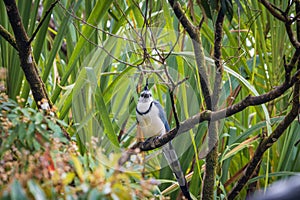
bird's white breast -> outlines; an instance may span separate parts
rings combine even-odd
[[[164,125],[159,116],[159,111],[157,107],[153,104],[151,109],[147,114],[143,115],[136,113],[139,124],[142,134],[144,138],[147,138],[158,135],[161,135],[165,133],[165,129]],[[144,112],[148,110],[151,102],[146,102],[148,103],[138,103],[137,108],[139,111],[140,112]]]

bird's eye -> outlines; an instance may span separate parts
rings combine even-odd
[[[142,92],[141,97],[144,97],[146,95],[143,93]]]
[[[149,94],[150,97],[152,97],[152,94]]]

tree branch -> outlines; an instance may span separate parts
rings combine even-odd
[[[218,121],[209,121],[208,138],[208,145],[211,149],[208,153],[206,157],[206,164],[204,178],[203,182],[202,199],[214,199],[214,190],[215,184],[216,170],[218,163]],[[215,36],[214,49],[215,69],[216,67],[215,73],[215,77],[213,93],[211,98],[212,100],[212,112],[218,109],[219,96],[221,92],[222,78],[223,71],[223,67],[221,59],[221,54],[223,31],[223,24],[225,15],[221,7],[218,13],[215,26]]]
[[[275,6],[270,3],[269,1],[265,0],[259,0],[259,2],[261,2],[269,11],[274,17],[281,21],[286,22],[286,18],[280,13],[277,12],[278,9],[275,9]]]
[[[299,91],[300,85],[298,80],[294,88],[293,103],[292,108],[291,110],[276,128],[270,136],[263,140],[262,141],[257,148],[255,152],[253,157],[249,163],[242,176],[238,181],[231,191],[229,192],[228,197],[229,200],[233,199],[238,195],[241,190],[246,184],[258,166],[263,156],[264,152],[272,146],[279,138],[284,132],[287,128],[294,120],[298,115],[299,103]]]
[[[31,43],[35,37],[41,27],[49,14],[51,14],[51,12],[55,6],[59,1],[60,0],[57,0],[51,4],[50,8],[46,11],[45,15],[39,23],[37,28],[35,30],[28,42],[30,45]]]
[[[206,110],[202,112],[197,114],[181,123],[180,128],[178,131],[178,135],[191,129],[196,125],[204,121],[214,121],[222,119],[228,117],[241,111],[250,106],[254,106],[262,104],[273,100],[277,98],[287,91],[291,87],[300,79],[300,70],[298,70],[290,80],[285,81],[282,85],[278,86],[274,89],[264,94],[257,96],[253,96],[249,95],[244,99],[237,103],[221,110],[215,111]],[[150,145],[144,145],[141,149],[142,151],[146,151],[154,149],[160,147],[168,142],[173,139],[176,134],[173,128],[171,131],[158,139],[154,145],[154,148],[151,148]]]
[[[293,102],[291,110],[286,116],[283,120],[276,128],[270,136],[265,139],[261,141],[255,152],[253,157],[249,163],[243,174],[243,175],[229,193],[228,195],[228,199],[234,199],[246,184],[253,174],[257,169],[265,151],[273,145],[279,138],[298,115],[299,109],[299,96],[300,84],[299,80],[293,80],[295,76],[291,80],[296,82],[295,83],[293,94]],[[291,24],[286,23],[286,30],[288,33],[291,43],[295,46],[296,50],[291,61],[290,62],[289,67],[285,67],[287,73],[289,74],[295,63],[298,62],[297,65],[298,73],[300,69],[299,47],[300,33],[299,34],[300,26],[300,22],[297,22],[297,40],[294,36],[291,29]],[[300,12],[300,5],[299,1],[296,1],[296,13]]]
[[[173,90],[170,90],[169,88],[169,92],[172,108],[172,112],[173,110],[174,117],[176,124],[176,129],[179,129],[180,125],[179,118],[178,120],[178,115],[176,109],[175,103],[174,101],[174,97]]]
[[[33,97],[38,107],[39,108],[48,112],[52,112],[51,107],[52,109],[52,104],[48,96],[46,91],[45,86],[41,78],[40,78],[38,70],[36,66],[37,66],[32,55],[31,46],[26,32],[23,25],[17,6],[15,0],[4,0],[8,17],[14,33],[15,37],[16,48],[19,53],[20,64],[22,69],[29,84],[32,92]],[[71,139],[64,127],[59,124],[59,125],[63,131],[64,136],[69,140]]]
[[[183,133],[188,131],[193,128],[198,124],[205,121],[214,121],[222,119],[230,116],[241,111],[250,106],[254,106],[262,104],[273,100],[277,98],[283,94],[298,81],[300,80],[300,70],[298,70],[291,79],[286,81],[281,85],[272,90],[267,93],[257,96],[249,96],[242,100],[238,103],[231,106],[218,111],[214,111],[206,110],[193,116],[185,121],[181,122],[179,129],[175,128],[170,131],[164,135],[158,138],[154,137],[152,139],[148,139],[146,144],[141,142],[142,143],[137,143],[130,148],[127,152],[136,152],[136,148],[140,151],[147,151],[155,149],[160,147],[167,143],[177,136]],[[131,154],[125,153],[120,159],[118,164],[122,165],[128,160],[125,157],[129,158]]]
[[[10,32],[5,29],[1,24],[0,26],[0,35],[8,42],[18,51],[18,49],[15,39],[10,33]]]
[[[4,0],[9,20],[13,30],[15,37],[17,48],[19,51],[19,56],[20,62],[26,78],[29,84],[35,101],[38,106],[40,106],[39,102],[42,102],[43,99],[47,99],[50,109],[52,106],[49,99],[44,85],[38,73],[34,59],[31,53],[31,47],[28,41],[29,41],[20,16],[15,0]]]
[[[278,10],[281,10],[275,6],[268,1],[266,0],[259,0],[272,15],[276,18],[285,23],[286,31],[291,42],[296,49],[300,48],[300,44],[295,37],[293,32],[291,26],[294,21],[294,19],[289,19],[287,15],[289,14],[286,12],[280,11],[280,13],[278,13]],[[288,11],[291,5],[289,5],[287,9],[287,11]]]
[[[300,43],[299,43],[294,35],[294,33],[293,33],[290,21],[286,22],[285,23],[286,31],[290,41],[295,48],[298,49],[300,48]]]
[[[204,53],[202,48],[202,44],[199,31],[197,27],[192,24],[188,18],[187,18],[182,9],[179,2],[175,0],[169,0],[169,4],[170,4],[176,16],[180,22],[181,24],[187,32],[192,40],[196,62],[199,73],[200,80],[201,86],[202,91],[207,108],[207,109],[211,110],[212,106],[211,103],[211,94],[208,80],[208,76],[205,68],[205,64]]]

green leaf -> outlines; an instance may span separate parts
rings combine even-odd
[[[250,128],[249,128],[239,136],[232,142],[232,144],[235,143],[240,143],[242,142],[252,134],[259,131],[261,129],[266,127],[266,121],[261,121],[263,122],[259,122]],[[281,121],[285,117],[274,117],[276,118],[271,118],[271,124],[277,123]]]
[[[11,186],[11,192],[10,190],[11,198],[13,200],[24,200],[28,199],[23,188],[18,180],[14,180]]]
[[[95,30],[94,27],[88,26],[90,25],[84,25],[82,29],[81,37],[79,39],[70,58],[66,71],[63,75],[62,79],[60,83],[61,85],[65,85],[71,73],[74,71],[76,62],[80,56],[85,44],[86,44],[86,37],[89,38]],[[106,12],[109,8],[113,1],[109,0],[110,1],[97,1],[92,12],[89,17],[87,21],[88,24],[90,24],[97,25],[107,12]],[[52,98],[51,97],[52,102],[56,102],[57,99],[61,91],[61,87],[56,87],[54,92]]]
[[[88,195],[88,200],[92,200],[99,199],[103,198],[104,194],[100,192],[97,188],[95,188],[91,190]]]
[[[35,124],[40,124],[42,121],[44,117],[42,113],[38,112],[35,114],[34,120],[35,118]]]
[[[44,192],[41,188],[35,181],[31,180],[30,180],[27,182],[29,190],[33,196],[35,200],[42,200],[47,199]]]
[[[212,20],[212,16],[211,12],[210,5],[208,2],[208,0],[201,0],[201,4],[204,10],[207,17]]]
[[[103,125],[105,129],[105,133],[109,139],[115,146],[119,147],[119,143],[111,121],[109,117],[109,114],[106,108],[101,89],[98,86],[97,88],[95,98],[97,99],[96,104],[97,107],[100,112],[101,110],[101,113],[98,113],[103,123]]]
[[[233,70],[226,66],[224,66],[224,70],[228,73],[234,76],[235,77],[245,85],[255,96],[259,96],[260,95],[254,86],[247,80],[244,77],[237,73]],[[265,114],[266,122],[267,122],[266,127],[267,125],[267,131],[268,135],[270,135],[272,131],[271,128],[270,116],[266,106],[265,104],[262,104],[263,113]]]
[[[276,172],[268,174],[269,177],[273,177],[288,176],[299,176],[299,172],[286,171],[282,171],[280,172]],[[252,183],[258,181],[259,179],[263,179],[267,176],[265,175],[260,175],[262,176],[257,176],[249,180],[249,183]]]
[[[19,125],[17,129],[18,131],[18,136],[21,140],[25,138],[26,134],[26,125],[23,123],[19,124]]]
[[[40,150],[41,148],[41,146],[37,140],[33,139],[32,140],[33,146],[35,150]]]
[[[70,173],[67,173],[65,177],[63,179],[63,184],[66,185],[70,184],[74,179],[75,175],[76,174],[72,172],[68,172]]]
[[[47,79],[49,75],[51,69],[53,69],[53,62],[63,42],[64,37],[68,29],[68,25],[70,22],[70,16],[72,15],[66,15],[60,25],[59,28],[58,32],[55,37],[53,46],[51,50],[50,54],[47,60],[47,65],[46,63],[44,74],[43,72],[42,80],[45,82]],[[73,8],[73,12],[76,12],[76,8],[77,7]]]
[[[83,177],[84,173],[84,170],[80,161],[76,156],[73,156],[71,157],[74,165],[75,170],[77,174],[77,175],[82,182],[84,179],[84,175]]]
[[[60,127],[51,120],[47,120],[47,123],[50,129],[55,133],[61,133],[62,131]]]

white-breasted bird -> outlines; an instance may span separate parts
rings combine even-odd
[[[136,110],[136,114],[138,126],[138,139],[146,139],[155,136],[159,137],[167,133],[170,129],[164,110],[159,102],[154,100],[151,92],[148,87],[148,80],[146,85],[140,95],[137,105]],[[171,141],[162,147],[163,153],[168,163],[178,182],[182,192],[185,197],[190,200],[192,199],[190,195],[188,186],[175,150],[171,142]]]

